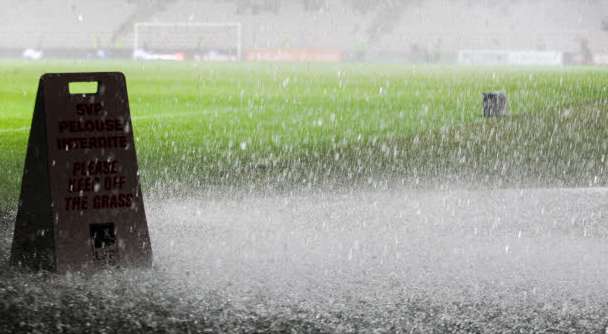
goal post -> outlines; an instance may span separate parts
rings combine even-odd
[[[133,54],[153,54],[157,55],[166,54],[184,54],[194,59],[207,60],[226,60],[239,61],[242,56],[242,25],[238,22],[139,22],[134,24]]]

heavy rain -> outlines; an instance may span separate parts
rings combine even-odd
[[[598,0],[469,1],[419,0],[372,1],[352,0],[110,0],[102,2],[63,0],[0,0],[0,303],[0,333],[533,333],[604,333],[608,324],[608,160],[608,2]]]

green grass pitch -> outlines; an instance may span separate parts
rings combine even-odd
[[[576,185],[605,184],[606,113],[608,94],[608,70],[599,68],[477,68],[437,66],[361,65],[303,65],[104,62],[5,62],[0,62],[0,148],[3,153],[0,162],[0,202],[4,208],[14,207],[18,193],[38,78],[43,72],[118,70],[126,74],[142,177],[145,186],[168,184],[178,185],[279,187],[401,182],[410,184],[429,181],[484,182],[503,184],[533,184]],[[509,98],[511,118],[487,120],[481,116],[481,92],[505,90]]]

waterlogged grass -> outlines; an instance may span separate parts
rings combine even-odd
[[[503,183],[519,183],[534,180],[542,183],[605,184],[605,133],[608,86],[608,70],[596,68],[475,68],[380,65],[308,65],[80,62],[1,62],[0,67],[0,129],[2,204],[14,203],[18,189],[30,123],[38,77],[44,72],[114,70],[126,72],[142,177],[145,186],[161,183],[197,185],[278,186],[393,182],[395,178],[403,182],[446,177],[462,180],[491,178]],[[481,92],[500,90],[508,92],[512,117],[502,120],[484,120],[481,116]]]
[[[374,301],[342,302],[329,303],[320,308],[308,305],[275,302],[262,298],[243,301],[233,301],[219,293],[210,293],[197,299],[186,289],[169,290],[165,287],[175,280],[148,272],[119,272],[99,274],[92,278],[38,275],[2,274],[2,278],[13,282],[25,278],[32,284],[11,286],[0,290],[0,295],[10,307],[0,308],[4,321],[0,321],[0,331],[8,333],[75,333],[90,332],[94,333],[117,332],[142,333],[600,333],[604,331],[608,305],[601,303],[591,305],[579,300],[566,300],[551,302],[531,300],[521,304],[506,303],[498,297],[467,300],[439,301],[420,292],[403,295],[393,303],[377,308],[372,307]]]
[[[148,270],[118,268],[91,274],[72,273],[64,275],[31,272],[8,266],[9,224],[0,224],[0,333],[102,333],[113,332],[146,333],[291,333],[602,333],[608,318],[605,254],[607,230],[601,216],[606,216],[607,209],[594,207],[605,202],[606,190],[561,192],[536,190],[523,195],[513,191],[462,191],[446,196],[445,192],[405,191],[346,194],[322,193],[268,197],[239,194],[240,200],[220,195],[197,199],[151,199],[146,203],[155,255],[155,266]]]

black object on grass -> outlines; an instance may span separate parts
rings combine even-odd
[[[506,93],[502,92],[492,92],[488,93],[483,93],[483,113],[485,117],[505,116],[508,112],[508,102],[507,98]]]

